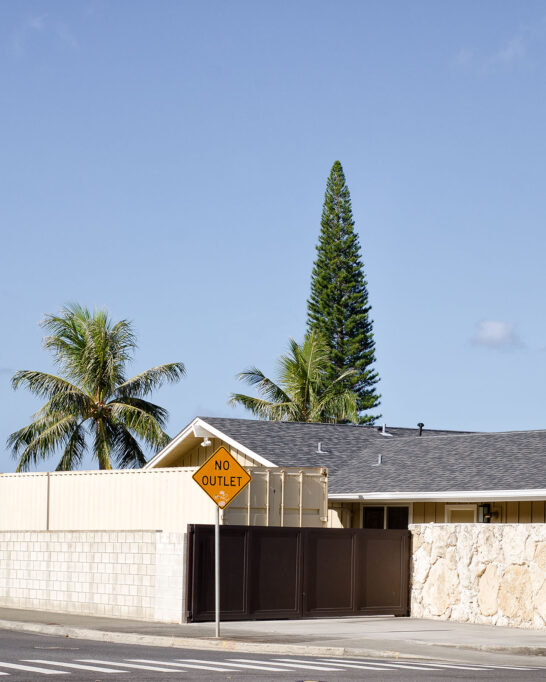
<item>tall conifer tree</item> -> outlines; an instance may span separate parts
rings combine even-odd
[[[355,374],[347,378],[347,384],[358,396],[359,422],[372,424],[378,415],[363,414],[378,407],[380,397],[374,389],[380,378],[372,366],[375,360],[375,347],[367,288],[358,236],[355,232],[349,191],[341,163],[337,160],[333,165],[327,183],[321,221],[321,230],[317,247],[317,255],[312,272],[311,293],[308,303],[308,331],[319,330],[330,346],[333,377],[350,368],[356,370]]]

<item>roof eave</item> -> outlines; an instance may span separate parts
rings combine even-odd
[[[360,502],[373,501],[382,501],[413,502],[417,501],[430,502],[448,502],[452,501],[465,502],[499,501],[546,500],[546,488],[541,489],[479,490],[464,490],[442,491],[396,492],[392,491],[380,492],[328,493],[328,499],[334,501],[356,501]]]
[[[242,453],[254,460],[259,464],[266,467],[276,467],[278,466],[263,457],[206,422],[207,421],[197,417],[188,424],[171,442],[142,467],[145,469],[157,468],[164,459],[181,443],[189,436],[193,436],[203,430],[211,436],[220,439]]]

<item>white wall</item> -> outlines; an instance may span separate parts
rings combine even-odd
[[[20,532],[0,532],[0,606],[91,615],[141,619],[175,623],[182,622],[184,611],[185,536],[178,533],[143,531]]]

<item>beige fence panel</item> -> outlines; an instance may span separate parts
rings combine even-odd
[[[37,474],[0,474],[0,530],[47,530],[48,474],[43,473]]]
[[[157,530],[184,532],[188,523],[215,523],[215,504],[191,478],[197,467],[156,469],[70,472],[58,472],[47,474],[0,474],[0,530]],[[327,479],[325,470],[317,468],[289,469],[252,467],[253,480],[223,513],[223,523],[228,524],[320,527],[326,525],[327,509]]]
[[[255,468],[250,469],[253,479],[246,489],[240,493],[225,511],[223,522],[227,525],[325,527],[327,518],[327,472],[321,468]]]
[[[188,523],[212,523],[214,519],[214,505],[192,479],[193,468],[175,469],[158,469],[145,471],[72,472],[52,475],[50,487],[50,530],[116,530],[145,529],[184,532]]]

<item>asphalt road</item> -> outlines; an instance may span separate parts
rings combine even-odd
[[[405,682],[409,680],[432,681],[459,680],[546,680],[546,660],[543,667],[526,666],[523,656],[521,665],[504,666],[489,664],[435,662],[428,660],[399,660],[243,654],[239,653],[105,643],[15,632],[0,630],[0,677],[7,681],[67,680],[66,682],[89,681],[98,682],[124,680],[154,681],[159,680],[224,680],[252,682],[278,681],[303,682],[335,682],[345,680],[375,680]]]

